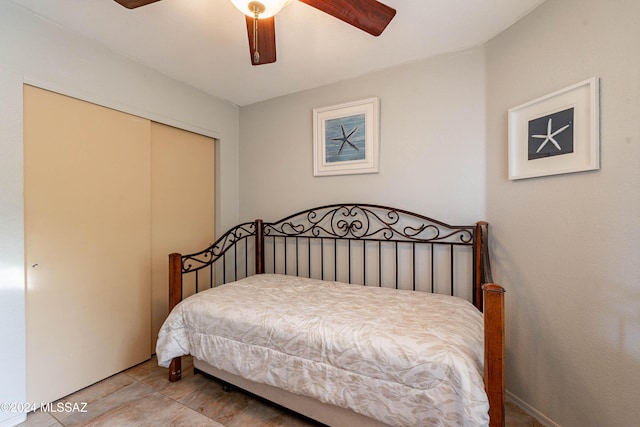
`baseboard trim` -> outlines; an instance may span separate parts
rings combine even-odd
[[[27,414],[25,413],[16,413],[16,415],[10,418],[3,420],[0,421],[0,427],[11,427],[16,426],[21,423],[27,420]]]
[[[517,396],[510,392],[511,391],[506,390],[506,394],[507,398],[529,415],[535,418],[539,422],[547,427],[562,427],[533,407]]]

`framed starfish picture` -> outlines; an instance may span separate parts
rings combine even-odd
[[[509,114],[509,179],[511,180],[599,169],[599,81],[595,77],[510,109]]]
[[[376,97],[327,107],[313,109],[313,128],[314,176],[378,173],[379,145],[379,99]]]

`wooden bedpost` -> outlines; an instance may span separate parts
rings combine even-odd
[[[169,312],[182,300],[182,255],[178,253],[173,253],[169,255]],[[175,382],[181,379],[181,357],[177,357],[172,359],[169,369],[169,381]]]
[[[473,304],[481,311],[483,311],[483,302],[482,279],[482,260],[483,238],[482,228],[488,226],[488,223],[484,222],[477,222],[475,228],[474,247],[474,255],[473,253],[474,261],[474,285]]]
[[[505,392],[504,369],[504,353],[505,349],[504,338],[504,287],[489,282],[482,287],[484,294],[484,349],[485,353],[484,380],[490,406],[489,413],[491,427],[503,427],[505,423]]]
[[[264,274],[264,229],[263,220],[257,219],[255,222],[256,233],[255,234],[255,264],[256,274]]]
[[[486,283],[492,283],[493,281],[491,272],[488,243],[489,235],[489,223],[485,221],[480,221],[476,223],[475,229],[474,246],[473,244],[474,252],[474,285],[473,304],[482,312],[484,308],[483,299],[484,295],[482,287]]]

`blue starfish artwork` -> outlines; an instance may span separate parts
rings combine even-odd
[[[332,163],[346,161],[362,160],[366,158],[365,153],[365,114],[356,115],[327,120],[325,123],[325,162]]]

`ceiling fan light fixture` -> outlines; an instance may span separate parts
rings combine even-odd
[[[230,0],[236,8],[249,17],[255,17],[257,12],[260,19],[272,17],[285,7],[292,0],[262,0],[258,1],[248,0]]]
[[[231,0],[232,4],[245,15],[245,19],[252,65],[270,64],[276,61],[276,36],[274,15],[278,13],[293,0]],[[298,0],[346,23],[375,36],[379,36],[384,30],[396,14],[396,10],[377,0]],[[114,0],[123,6],[132,9],[159,1],[160,0]]]

